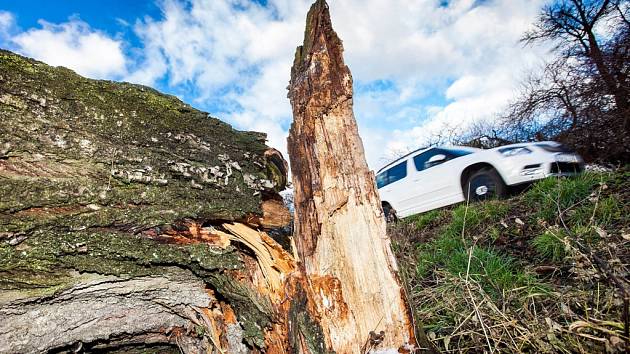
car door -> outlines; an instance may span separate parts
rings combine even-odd
[[[431,186],[433,182],[431,176],[425,170],[425,163],[432,157],[438,153],[437,149],[432,148],[424,152],[413,157],[410,169],[410,182],[407,201],[411,212],[414,213],[424,211],[430,201],[435,198],[434,186]]]
[[[458,182],[459,178],[459,173],[453,167],[453,160],[458,157],[445,149],[435,149],[435,155],[444,155],[444,159],[433,163],[426,161],[424,166],[424,170],[426,178],[427,188],[431,189],[432,193],[431,198],[427,200],[427,204],[429,204],[431,208],[435,208],[451,204],[461,193],[461,187]]]
[[[413,212],[415,213],[429,210],[454,203],[458,201],[461,193],[461,189],[458,183],[459,174],[453,167],[452,160],[463,155],[453,153],[447,149],[434,148],[413,158],[413,164],[417,172],[411,179],[413,183],[412,187],[413,193],[417,198],[417,202],[413,207]],[[432,160],[437,157],[443,157],[433,162]]]

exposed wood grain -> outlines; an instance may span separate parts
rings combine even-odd
[[[352,78],[348,67],[344,64],[342,43],[333,29],[326,1],[318,0],[309,11],[303,45],[297,49],[291,75],[289,90],[294,119],[288,140],[288,147],[295,194],[295,240],[302,269],[305,272],[329,349],[341,353],[409,351],[415,346],[414,329],[408,306],[397,275],[397,265],[391,250],[373,174],[368,168],[352,107]],[[370,331],[386,333],[379,344],[369,343]]]

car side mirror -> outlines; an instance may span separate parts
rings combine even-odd
[[[437,165],[446,161],[446,155],[442,154],[438,154],[433,156],[425,163],[425,168],[433,167],[433,166]]]

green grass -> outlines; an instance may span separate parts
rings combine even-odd
[[[563,260],[566,254],[565,248],[565,244],[563,240],[566,235],[560,230],[549,230],[536,237],[532,240],[532,244],[536,251],[544,258],[555,262],[559,262]]]
[[[496,297],[506,291],[524,286],[541,287],[541,282],[534,274],[526,270],[519,254],[508,255],[503,250],[493,246],[493,242],[502,237],[510,243],[511,237],[525,233],[533,234],[523,247],[529,247],[543,259],[554,262],[564,262],[568,249],[566,243],[571,244],[576,241],[591,245],[601,241],[595,228],[608,226],[618,221],[623,213],[623,205],[615,195],[603,196],[598,188],[610,178],[606,175],[586,173],[574,178],[550,178],[538,182],[526,193],[511,200],[495,200],[467,205],[461,204],[452,209],[432,211],[407,218],[402,224],[411,225],[419,231],[430,227],[434,236],[429,241],[415,245],[415,277],[422,280],[435,270],[442,269],[454,276],[467,276],[480,283],[486,292]],[[517,211],[525,224],[522,228],[513,227],[508,230],[500,223],[510,215],[511,209],[518,205],[521,210]],[[561,220],[570,225],[567,231],[563,229]]]
[[[578,242],[594,247],[601,239],[595,228],[603,229],[608,228],[621,221],[624,216],[624,204],[616,194],[605,195],[608,188],[607,183],[614,183],[617,175],[586,173],[577,177],[571,178],[550,178],[536,183],[523,197],[526,206],[533,211],[530,223],[542,222],[548,225],[555,225],[559,227],[543,229],[531,242],[537,253],[545,259],[555,262],[561,262],[567,254],[567,243],[570,245]]]
[[[590,196],[594,189],[602,180],[602,176],[597,174],[586,173],[574,178],[547,178],[536,183],[524,196],[524,202],[531,209],[536,210],[535,217],[545,220],[553,220],[557,217],[559,212],[574,207],[579,203],[585,200]]]
[[[480,323],[484,323],[494,331],[504,331],[498,336],[503,340],[511,336],[516,343],[512,346],[507,341],[497,345],[497,350],[507,352],[578,352],[603,352],[602,343],[575,335],[570,331],[556,332],[550,338],[547,318],[566,330],[574,321],[589,320],[590,316],[614,322],[620,318],[619,305],[614,303],[615,288],[598,275],[588,258],[592,254],[609,262],[617,274],[627,274],[627,267],[618,261],[628,259],[628,244],[624,235],[630,224],[630,210],[628,201],[630,186],[630,172],[620,172],[598,174],[588,173],[572,178],[550,178],[535,183],[525,192],[510,199],[458,205],[409,217],[391,228],[395,247],[403,277],[411,285],[410,295],[416,314],[426,330],[437,338],[434,342],[440,349],[454,351],[480,347],[486,340]],[[506,316],[512,321],[519,321],[532,334],[527,338],[541,338],[535,341],[521,341],[519,331],[506,326]],[[479,312],[484,319],[480,322],[477,318]],[[589,308],[588,314],[584,315],[584,308]],[[597,296],[593,296],[593,289],[597,289]]]
[[[484,290],[495,297],[499,297],[504,292],[523,286],[536,283],[535,278],[521,269],[513,258],[501,254],[494,249],[483,246],[472,246],[472,254],[462,241],[452,237],[442,237],[419,250],[418,256],[417,277],[423,278],[436,267],[443,268],[453,275],[465,277],[467,273],[469,278],[480,283]]]
[[[602,227],[609,227],[617,220],[621,219],[623,215],[623,206],[618,197],[611,195],[602,198],[596,202],[587,203],[576,208],[574,213],[569,216],[572,223],[583,226],[590,225],[596,225]]]
[[[417,247],[417,258],[416,277],[425,278],[431,270],[442,268],[455,276],[467,276],[480,283],[486,292],[498,297],[502,292],[532,283],[536,280],[531,275],[527,274],[519,267],[514,259],[501,253],[489,246],[474,244],[474,239],[481,237],[496,238],[497,229],[493,225],[508,214],[510,206],[503,201],[491,201],[481,204],[461,205],[453,210],[450,222],[446,227],[442,229],[438,237],[430,242],[422,244]]]
[[[425,227],[431,224],[439,218],[443,213],[439,210],[432,210],[427,212],[411,216],[407,218],[403,219],[403,222],[407,224],[412,224],[417,228],[415,229],[420,229]]]
[[[567,243],[579,242],[592,246],[601,240],[596,228],[605,228],[620,222],[624,216],[624,203],[615,195],[607,195],[601,192],[607,188],[600,188],[613,179],[614,175],[586,173],[574,178],[550,178],[537,182],[527,193],[510,200],[496,200],[468,205],[462,204],[450,210],[435,210],[404,219],[404,224],[413,226],[419,231],[431,226],[434,236],[429,241],[416,246],[416,276],[423,279],[433,270],[442,268],[454,275],[465,274],[468,268],[469,250],[475,239],[480,240],[475,246],[471,261],[469,273],[475,280],[485,283],[486,288],[498,292],[530,281],[521,267],[515,264],[517,260],[492,246],[493,242],[502,237],[509,243],[511,237],[525,233],[531,248],[544,259],[555,262],[561,262],[567,254]],[[511,209],[517,206],[521,209],[518,214],[525,224],[523,228],[506,229],[500,222],[509,216]]]

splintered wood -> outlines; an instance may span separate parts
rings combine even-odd
[[[288,146],[295,196],[295,241],[301,267],[310,286],[310,293],[316,304],[316,312],[326,340],[327,350],[333,350],[337,353],[360,353],[370,339],[370,333],[383,333],[378,342],[368,348],[370,352],[408,352],[416,346],[413,323],[408,305],[397,275],[397,265],[391,249],[373,175],[368,168],[352,107],[352,76],[344,63],[342,43],[333,29],[327,3],[319,0],[309,10],[303,46],[297,47],[289,88],[289,97],[292,105],[294,118],[288,140]]]
[[[226,233],[215,229],[213,232],[232,241],[239,242],[252,250],[256,257],[258,264],[266,282],[273,294],[277,294],[282,290],[284,281],[287,275],[295,269],[295,264],[291,255],[281,248],[279,244],[272,239],[264,232],[257,231],[243,224],[237,223],[226,223],[221,226],[229,232]]]

